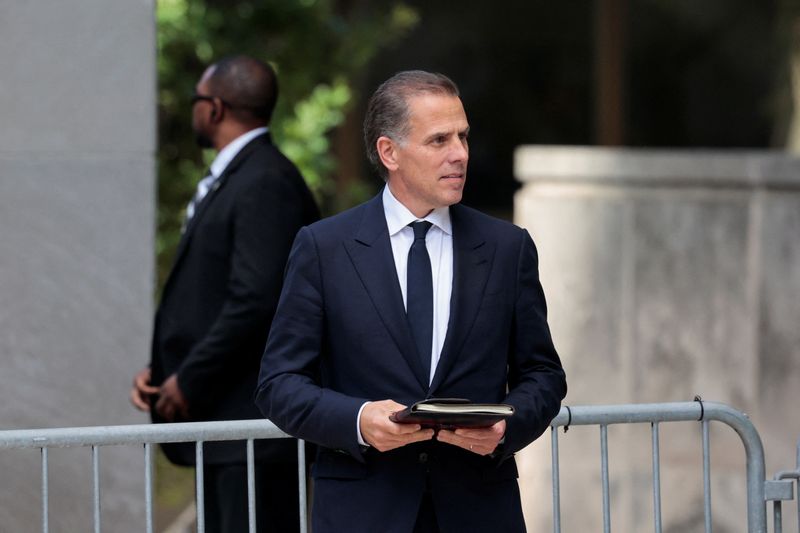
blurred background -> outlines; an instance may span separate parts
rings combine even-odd
[[[795,140],[792,71],[800,3],[791,0],[754,2],[746,0],[617,0],[564,2],[512,1],[496,6],[477,1],[416,1],[375,3],[363,0],[266,2],[158,1],[159,137],[159,270],[163,275],[177,239],[182,213],[204,163],[191,135],[188,100],[204,66],[223,55],[242,52],[270,61],[280,73],[281,95],[272,130],[279,144],[300,167],[329,215],[371,196],[381,185],[366,163],[360,131],[366,100],[377,85],[397,71],[416,68],[443,72],[458,82],[471,126],[470,181],[464,202],[510,219],[515,182],[512,168],[514,148],[523,144],[612,145],[648,147],[733,147],[792,149]]]
[[[213,155],[196,147],[190,121],[190,96],[206,65],[228,54],[245,53],[272,63],[279,75],[280,97],[271,128],[277,144],[299,166],[327,216],[372,197],[383,185],[367,165],[360,131],[366,100],[380,82],[399,70],[420,68],[445,73],[458,83],[471,127],[469,179],[464,203],[527,227],[540,248],[542,279],[551,307],[551,325],[572,386],[566,403],[690,400],[698,392],[747,410],[773,437],[765,439],[778,467],[792,467],[799,421],[790,406],[800,382],[800,308],[794,295],[800,290],[800,167],[793,155],[800,150],[800,0],[640,0],[512,1],[223,0],[87,0],[78,6],[0,1],[0,296],[0,388],[12,399],[0,411],[0,429],[147,422],[127,404],[132,374],[147,362],[153,307],[174,255],[187,202]],[[0,531],[38,531],[38,457],[1,452]],[[140,451],[119,450],[104,459],[104,515],[117,531],[140,531],[143,510]],[[91,518],[87,455],[69,449],[51,458],[51,505],[63,531],[85,530]],[[547,449],[520,458],[529,529],[549,528]],[[648,467],[646,447],[642,469],[628,468],[614,491],[623,532],[640,530]],[[192,474],[158,462],[159,529],[171,523],[191,498]],[[741,478],[725,469],[741,457],[722,436],[734,459],[723,453],[718,514],[726,515],[729,500],[740,510],[721,517],[715,531],[741,531],[741,491],[731,489]],[[673,531],[693,531],[701,521],[694,494],[676,478],[667,488],[695,499],[674,510]],[[680,475],[697,470],[680,438],[665,443],[666,459]],[[563,482],[583,502],[594,496],[581,492],[581,470]],[[597,530],[595,511],[573,521],[573,530]],[[638,437],[626,431],[618,438],[632,448]],[[638,456],[623,445],[622,464]]]

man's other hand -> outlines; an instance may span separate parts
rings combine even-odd
[[[158,387],[155,387],[150,384],[151,376],[151,371],[149,367],[142,370],[135,375],[132,388],[130,392],[130,399],[133,405],[138,409],[142,411],[149,412],[151,408],[150,401],[150,396],[159,392]]]
[[[176,421],[179,419],[188,419],[188,403],[179,387],[177,380],[177,374],[174,374],[165,380],[158,392],[159,398],[155,406],[156,411],[161,417],[170,422]]]
[[[506,423],[504,419],[488,428],[476,428],[472,429],[460,428],[454,431],[448,430],[440,430],[437,435],[437,440],[453,445],[458,446],[472,452],[481,455],[488,455],[494,452],[505,433],[506,427]]]
[[[389,417],[395,412],[402,410],[406,407],[392,400],[385,400],[367,403],[361,412],[360,425],[361,433],[364,441],[379,451],[383,452],[398,448],[415,442],[430,440],[435,432],[431,429],[423,429],[417,424],[399,424],[391,421]]]

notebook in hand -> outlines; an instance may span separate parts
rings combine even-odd
[[[390,420],[399,423],[419,424],[425,428],[443,429],[488,427],[513,415],[514,411],[513,406],[505,404],[484,404],[472,403],[468,400],[455,398],[435,398],[418,402],[400,411],[394,413],[390,416]]]

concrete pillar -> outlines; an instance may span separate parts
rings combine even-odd
[[[769,476],[779,469],[795,467],[795,443],[800,430],[800,413],[793,407],[800,384],[800,192],[800,161],[775,152],[669,151],[530,146],[517,149],[514,172],[523,185],[515,199],[515,223],[529,229],[539,248],[541,278],[547,295],[554,338],[566,368],[569,386],[566,404],[690,401],[697,393],[705,399],[725,402],[750,414],[765,443]],[[652,475],[650,426],[610,427],[609,432],[612,511],[612,527],[626,532],[652,529]],[[663,514],[665,531],[701,531],[703,513],[699,423],[662,426],[661,431]],[[599,431],[575,427],[561,437],[563,520],[565,531],[595,531],[601,528]],[[742,531],[744,526],[744,452],[732,430],[712,425],[712,491],[715,531]],[[521,455],[528,527],[536,532],[550,527],[550,434]]]
[[[147,363],[154,282],[155,139],[155,28],[153,0],[88,0],[81,2],[3,2],[0,7],[0,233],[0,386],[4,398],[0,412],[0,429],[100,425],[145,422],[128,404],[127,396],[133,372]],[[143,453],[141,449],[112,448],[100,450],[103,530],[119,532],[144,530],[144,503]],[[49,491],[51,531],[88,531],[92,529],[92,449],[67,449],[50,451]],[[39,451],[0,451],[0,531],[41,531],[41,471]]]

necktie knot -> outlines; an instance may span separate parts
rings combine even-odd
[[[414,234],[414,240],[424,240],[428,231],[432,225],[432,223],[428,221],[416,221],[408,225],[412,227]]]

